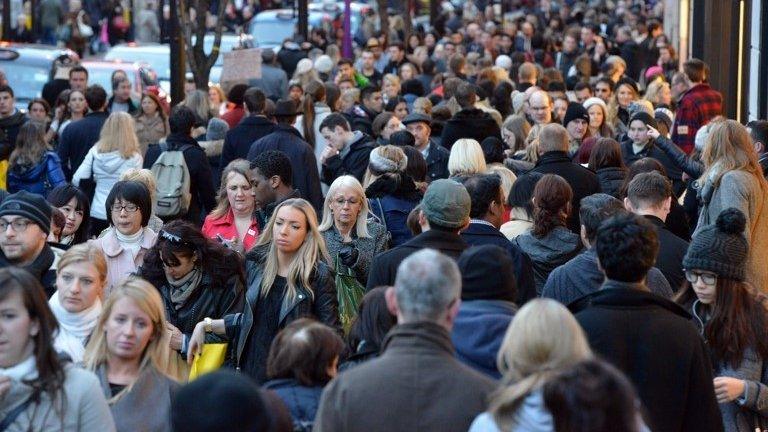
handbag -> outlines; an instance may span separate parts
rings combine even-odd
[[[78,186],[89,199],[89,202],[93,202],[94,197],[96,188],[96,183],[93,176],[93,169],[94,157],[92,152],[89,152],[91,159],[91,166],[90,175],[86,178],[80,179]]]
[[[189,375],[189,381],[192,381],[202,375],[219,369],[223,364],[226,356],[228,344],[226,343],[212,343],[210,344],[204,344],[201,353],[195,356]]]
[[[349,267],[343,265],[337,254],[335,261],[335,282],[339,307],[339,316],[346,335],[349,331],[350,327],[357,314],[359,305],[365,293],[365,287],[358,281],[353,272]]]

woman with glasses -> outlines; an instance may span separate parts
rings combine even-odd
[[[355,276],[364,286],[367,282],[369,266],[375,255],[386,250],[388,245],[389,235],[383,225],[368,220],[369,207],[362,185],[353,176],[341,176],[332,183],[325,200],[323,211],[323,218],[319,228],[322,234],[334,265],[338,262],[352,270]]]
[[[768,336],[768,298],[755,287],[746,281],[749,246],[743,232],[746,227],[746,218],[740,210],[729,208],[720,213],[715,223],[701,230],[693,237],[683,261],[687,284],[675,297],[676,302],[682,305],[692,316],[706,342],[713,360],[714,386],[726,431],[755,430],[765,430],[768,425]]]
[[[322,236],[318,230],[316,213],[311,204],[304,199],[288,199],[277,206],[257,244],[246,256],[247,290],[245,297],[246,302],[242,313],[230,314],[221,319],[206,319],[198,323],[193,332],[188,350],[188,362],[201,349],[205,340],[213,334],[226,337],[234,349],[234,366],[264,384],[267,377],[266,365],[270,346],[277,333],[288,324],[300,318],[311,317],[335,329],[340,330],[337,296],[332,269],[328,265],[329,260]]]
[[[138,273],[158,289],[162,297],[167,321],[166,327],[170,335],[170,349],[173,354],[168,370],[181,381],[186,380],[188,373],[186,355],[189,339],[197,323],[206,319],[218,319],[227,314],[241,312],[244,289],[244,279],[242,260],[236,252],[225,247],[219,243],[206,238],[198,228],[186,221],[176,220],[165,225],[158,235],[157,242],[148,252]],[[222,337],[211,334],[206,338],[206,342],[222,342]]]
[[[112,189],[106,199],[107,219],[110,227],[102,237],[91,241],[103,251],[107,260],[108,274],[104,298],[108,296],[112,287],[127,276],[135,272],[141,266],[145,255],[154,244],[158,234],[147,227],[150,217],[152,208],[149,190],[141,183],[134,181],[118,181]]]
[[[248,251],[255,244],[258,237],[258,223],[254,213],[255,198],[252,192],[252,183],[249,162],[243,159],[236,159],[228,164],[222,173],[221,184],[217,198],[217,206],[205,219],[201,232],[208,238],[215,239],[239,250]]]

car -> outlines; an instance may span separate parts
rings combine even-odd
[[[118,70],[124,70],[132,84],[132,90],[134,94],[140,95],[145,91],[147,87],[157,85],[157,75],[147,63],[136,62],[132,63],[113,60],[106,60],[102,61],[87,61],[80,63],[89,71],[89,84],[99,84],[109,92],[111,92],[111,78],[113,73]]]
[[[293,39],[298,25],[298,12],[293,9],[278,9],[276,10],[267,10],[259,13],[250,21],[249,32],[258,47],[272,49],[277,53],[285,39]],[[338,14],[343,13],[343,1],[340,6],[336,4],[316,4],[309,5],[308,15],[309,29],[324,28],[330,33],[330,24]],[[354,36],[362,21],[362,15],[354,10],[350,18],[351,31]]]
[[[16,108],[26,112],[28,104],[32,99],[41,97],[43,86],[52,79],[54,72],[54,63],[61,57],[67,57],[74,63],[79,61],[78,55],[72,50],[43,45],[0,42],[0,68],[4,72],[9,83],[14,91]]]

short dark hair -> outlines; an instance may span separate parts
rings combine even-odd
[[[185,135],[189,135],[191,130],[197,122],[197,118],[194,112],[187,106],[179,104],[173,107],[168,119],[170,131],[172,133],[180,133]]]
[[[259,89],[255,87],[251,87],[246,90],[243,97],[244,103],[248,110],[252,114],[259,114],[264,112],[266,101],[266,97],[264,93]]]
[[[361,89],[360,94],[361,101],[362,100],[367,100],[371,98],[374,93],[381,92],[381,91],[380,87],[374,84],[370,84],[372,85],[368,85]]]
[[[388,332],[396,323],[396,317],[392,315],[387,307],[385,295],[387,287],[375,287],[363,296],[358,308],[358,313],[351,325],[347,338],[349,352],[356,352],[360,344],[364,341],[367,347],[373,348],[375,351],[379,351]]]
[[[330,129],[332,132],[337,126],[348,132],[351,129],[349,123],[343,115],[338,113],[332,113],[325,118],[320,124],[319,129],[321,131],[326,128]]]
[[[74,73],[78,73],[78,72],[87,74],[86,75],[86,80],[89,76],[89,73],[87,69],[81,65],[78,65],[71,68],[68,74],[69,78],[71,78],[73,74]]]
[[[334,377],[329,374],[329,369],[340,355],[345,347],[343,341],[334,330],[324,324],[306,318],[302,318],[292,322],[277,334],[271,345],[267,361],[267,378],[272,379],[294,379],[304,386],[321,386],[326,384]]]
[[[467,82],[462,82],[458,87],[454,95],[458,104],[463,108],[467,108],[473,106],[476,100],[476,93],[475,86]]]
[[[634,207],[646,206],[653,207],[657,207],[667,199],[673,195],[671,182],[659,173],[655,172],[643,173],[639,174],[633,178],[629,184],[627,191],[627,197]]]
[[[352,59],[350,58],[341,58],[337,64],[337,66],[348,65],[353,67],[354,69],[354,63]]]
[[[608,85],[612,92],[615,88],[615,83],[611,78],[607,77],[601,77],[596,81],[595,86],[599,83],[603,83]]]
[[[421,65],[422,70],[422,74],[429,75],[433,74],[436,66],[435,62],[432,59],[428,58],[423,61]]]
[[[244,95],[248,88],[247,84],[235,84],[229,91],[227,95],[227,100],[236,105],[242,105],[244,101]]]
[[[87,87],[85,91],[85,98],[89,108],[94,111],[101,109],[106,105],[107,99],[107,93],[103,87],[97,84],[92,85]]]
[[[8,85],[0,85],[0,93],[9,93],[12,98],[16,97],[15,96],[13,89]]]
[[[258,169],[261,174],[267,179],[277,175],[280,178],[282,183],[288,186],[292,186],[292,168],[290,160],[284,152],[276,150],[270,150],[259,153],[250,165],[250,169]]]
[[[142,217],[141,227],[147,227],[152,211],[152,205],[150,192],[144,184],[136,181],[118,181],[112,188],[106,200],[105,207],[107,219],[110,225],[114,225],[112,218],[112,213],[111,209],[114,203],[119,199],[135,204],[140,210]]]
[[[393,133],[390,136],[390,144],[401,147],[415,146],[415,137],[409,131],[405,130],[401,130]]]
[[[627,212],[620,200],[610,195],[603,193],[597,193],[585,197],[580,200],[579,216],[580,224],[584,227],[587,240],[593,244],[598,229],[602,222],[618,214],[626,214]]]
[[[505,158],[504,151],[505,146],[501,139],[495,136],[488,136],[479,143],[482,149],[486,164],[499,163],[503,163]]]
[[[764,152],[768,150],[768,120],[755,120],[748,123],[747,126],[750,130],[750,136],[753,142],[761,142],[764,147]]]
[[[130,80],[127,78],[120,78],[116,79],[113,79],[112,82],[112,90],[113,92],[118,89],[118,87],[124,82],[128,82],[130,85]]]
[[[595,239],[595,247],[599,262],[608,279],[626,282],[639,282],[645,279],[648,272],[655,262],[659,247],[658,235],[655,227],[644,218],[633,214],[622,214],[610,218],[599,226]]]
[[[412,79],[406,80],[401,83],[401,92],[403,95],[412,94],[418,97],[424,96],[426,92],[423,83],[419,80],[414,78]]]
[[[543,177],[543,173],[533,172],[529,172],[517,178],[513,184],[508,197],[508,205],[512,208],[524,208],[529,218],[533,219],[533,209],[532,198],[534,189],[537,182]]]
[[[502,200],[501,184],[501,180],[499,176],[494,174],[474,174],[476,175],[458,177],[458,179],[466,189],[471,199],[470,218],[481,219],[486,215],[492,202]]]
[[[566,90],[566,86],[565,82],[561,81],[550,81],[547,86],[547,91],[552,92],[565,92]]]
[[[579,82],[574,86],[573,90],[576,91],[580,91],[586,89],[590,90],[590,93],[592,93],[592,89],[588,83],[583,82]]]
[[[699,59],[695,58],[691,58],[684,62],[683,66],[683,70],[689,80],[693,83],[698,83],[706,81],[708,68],[705,62]]]
[[[428,167],[426,161],[421,152],[412,145],[407,145],[401,147],[407,158],[407,163],[405,171],[415,182],[425,182],[428,171]],[[410,135],[407,131],[400,131],[396,133],[404,132]]]

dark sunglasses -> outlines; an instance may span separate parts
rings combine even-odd
[[[184,240],[179,236],[168,232],[164,230],[160,230],[159,234],[158,232],[159,237],[172,243],[189,247],[194,248],[193,244],[189,242]]]

